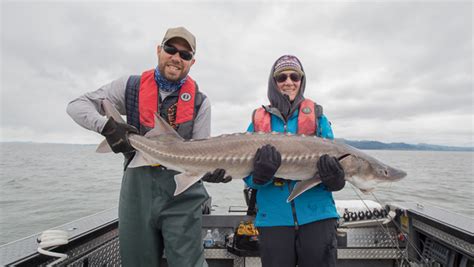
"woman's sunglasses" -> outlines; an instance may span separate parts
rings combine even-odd
[[[176,48],[175,47],[164,44],[162,46],[165,52],[171,55],[176,55],[174,54],[179,53],[179,55],[183,60],[188,61],[192,59],[193,57],[193,53],[190,52],[185,50],[179,50]]]
[[[288,78],[289,77],[293,82],[297,82],[301,81],[302,77],[299,73],[294,72],[289,74],[282,73],[276,76],[275,78],[278,83],[282,83],[285,82]]]

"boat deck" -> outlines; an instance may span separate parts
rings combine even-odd
[[[393,203],[389,208],[396,213],[395,220],[381,227],[380,221],[375,222],[368,219],[354,218],[347,221],[341,221],[338,230],[338,266],[432,266],[423,264],[436,262],[443,266],[472,266],[473,260],[473,220],[456,214],[447,213],[434,207],[425,207],[412,203]],[[52,249],[53,251],[67,254],[68,258],[56,265],[59,266],[120,266],[117,209],[114,208],[53,228],[69,232],[69,243]],[[219,233],[227,242],[219,246],[205,249],[205,256],[209,266],[261,266],[257,251],[246,251],[238,253],[230,248],[229,239],[241,221],[252,221],[253,217],[248,216],[243,212],[232,213],[203,215],[203,225],[202,232],[203,238],[208,229],[218,229]],[[42,255],[37,252],[37,239],[39,233],[31,236],[0,246],[0,266],[44,266],[57,259]],[[413,265],[402,265],[409,262]]]

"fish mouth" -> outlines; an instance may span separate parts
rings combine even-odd
[[[346,180],[351,183],[364,193],[368,193],[372,191],[376,188],[378,184],[383,183],[389,183],[397,181],[403,179],[407,174],[405,171],[391,167],[385,165],[385,168],[379,170],[371,175],[366,176],[362,175],[355,175],[351,177],[346,177]]]
[[[345,179],[348,181],[356,187],[363,192],[371,192],[382,180],[372,177],[371,179],[367,179],[363,177],[357,176],[353,176]]]
[[[367,195],[373,192],[375,188],[370,188],[366,189],[359,189],[363,194]]]

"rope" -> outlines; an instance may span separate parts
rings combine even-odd
[[[418,250],[416,245],[412,242],[411,242],[410,238],[406,237],[406,240],[408,244],[409,245],[413,248],[416,253],[420,258],[421,259],[427,263],[426,259],[423,258],[422,253]],[[389,213],[388,215],[393,223],[394,226],[402,233],[403,233],[401,226],[396,223],[393,217]],[[378,198],[377,198],[373,192],[371,192],[371,195],[375,198],[377,202],[381,203]]]
[[[395,245],[398,251],[399,251],[403,254],[402,255],[406,257],[408,255],[404,255],[404,254],[397,241],[392,239],[390,233],[388,229],[388,226],[386,227],[380,222],[377,219],[377,224],[378,222],[379,226],[385,233],[389,238],[393,245]],[[422,260],[426,262],[421,253],[417,248],[410,240],[408,237],[406,240],[408,245],[412,247],[416,253]],[[388,212],[387,211],[387,216],[393,224],[397,229],[399,231],[403,234],[403,232],[400,226],[395,222],[394,218],[395,217]],[[351,183],[351,187],[358,197],[366,207],[369,211],[370,209],[356,189]],[[377,198],[373,192],[371,192],[371,194],[377,202],[383,206],[385,205]],[[401,267],[403,263],[404,257],[402,257],[402,261],[400,264]]]
[[[45,249],[56,246],[68,244],[68,232],[61,230],[45,230],[38,238],[39,246],[37,251],[41,254],[53,257],[57,257],[60,258],[56,260],[47,265],[47,267],[52,266],[64,260],[68,257],[67,254],[64,254],[50,251]]]

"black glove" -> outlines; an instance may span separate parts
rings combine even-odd
[[[225,176],[226,171],[223,169],[217,168],[219,169],[215,169],[213,173],[209,172],[204,175],[201,179],[206,182],[213,183],[227,183],[231,181],[233,177],[229,176]]]
[[[128,133],[133,133],[138,134],[138,130],[134,127],[125,123],[116,122],[113,118],[109,118],[104,127],[101,133],[106,139],[113,152],[118,153],[122,152],[124,153],[131,152],[135,150],[130,144],[128,138]]]
[[[335,157],[331,157],[327,154],[323,154],[320,158],[317,163],[317,168],[319,172],[319,175],[323,184],[327,187],[328,191],[338,191],[342,189],[345,185],[345,181],[344,176],[345,178],[344,170],[339,162]]]
[[[260,185],[264,184],[271,180],[274,176],[281,164],[281,155],[274,146],[267,144],[258,149],[255,155],[254,161],[253,182]]]

